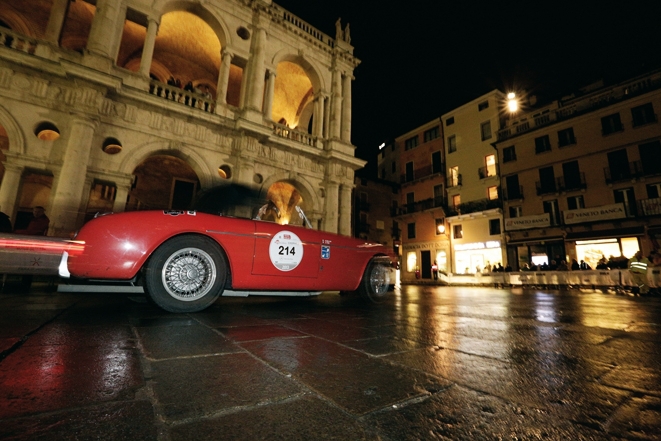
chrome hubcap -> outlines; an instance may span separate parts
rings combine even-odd
[[[162,279],[163,285],[168,293],[177,300],[186,301],[194,301],[204,296],[210,291],[214,284],[217,275],[216,266],[211,256],[203,250],[196,248],[184,248],[172,254],[166,261],[163,267],[162,274]]]

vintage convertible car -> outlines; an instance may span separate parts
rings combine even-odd
[[[60,276],[90,282],[110,282],[117,284],[142,285],[149,296],[157,305],[170,312],[193,312],[202,310],[214,303],[219,296],[276,295],[305,296],[316,295],[323,291],[357,291],[375,302],[386,298],[390,282],[389,269],[396,260],[392,252],[382,245],[313,229],[299,206],[291,207],[284,217],[274,203],[268,202],[256,210],[242,208],[229,210],[227,206],[210,208],[203,203],[195,211],[140,211],[101,215],[85,224],[75,237],[77,243],[83,244],[83,251],[75,254],[64,253],[59,270]],[[292,225],[298,220],[303,226]]]

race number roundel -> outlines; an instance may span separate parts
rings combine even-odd
[[[270,243],[269,252],[270,259],[273,265],[280,271],[290,271],[296,268],[300,263],[303,256],[303,246],[299,237],[295,234],[289,231],[280,231],[272,239]]]

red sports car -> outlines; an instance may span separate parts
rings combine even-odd
[[[247,218],[197,211],[141,211],[102,215],[85,224],[74,239],[84,245],[83,251],[76,254],[65,253],[60,266],[60,276],[97,281],[124,282],[142,286],[156,304],[169,312],[195,312],[207,308],[220,296],[275,295],[305,296],[318,294],[322,291],[358,291],[374,301],[382,300],[386,296],[390,283],[389,268],[397,263],[392,251],[382,245],[312,229],[302,210],[297,207],[281,219],[278,208],[272,203],[267,203],[254,216],[249,209]],[[276,223],[289,216],[298,218],[304,226]],[[261,220],[271,217],[277,222]]]

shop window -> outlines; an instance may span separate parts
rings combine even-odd
[[[567,198],[567,203],[569,211],[570,210],[585,208],[584,199],[585,198],[581,195],[582,196],[572,196]]]
[[[447,256],[445,251],[437,251],[436,254],[436,260],[438,268],[439,271],[443,272],[447,272]]]
[[[461,223],[453,226],[453,235],[455,239],[458,239],[463,238],[463,232]]]
[[[415,222],[411,223],[408,223],[407,226],[408,237],[409,239],[413,239],[416,237],[416,233]]]
[[[501,233],[501,228],[500,219],[493,219],[489,220],[489,227],[490,235],[500,235]]]
[[[412,251],[407,253],[407,261],[406,259],[407,265],[407,269],[406,267],[407,272],[411,273],[415,271],[417,264],[417,257],[416,252]]]

